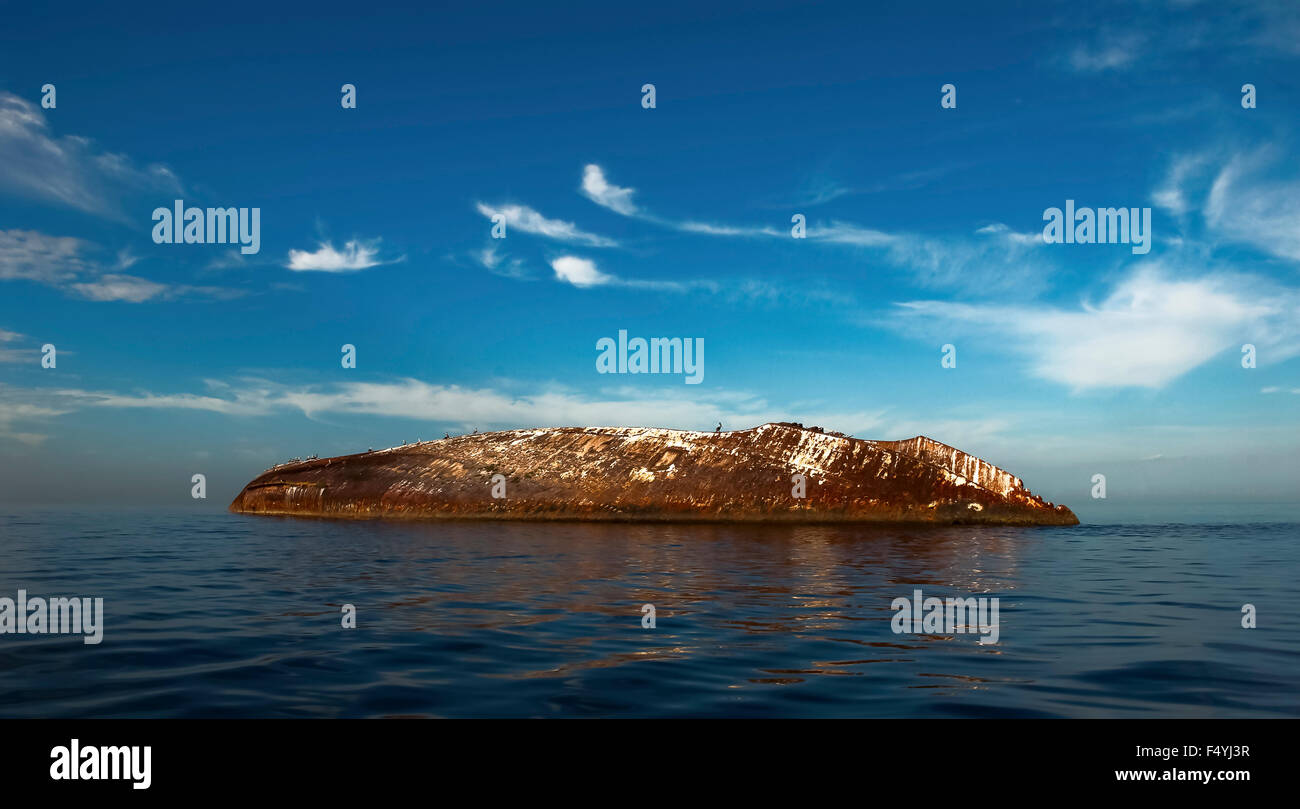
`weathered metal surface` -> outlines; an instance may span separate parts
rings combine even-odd
[[[299,516],[687,521],[691,520],[964,522],[969,523],[1071,525],[1079,521],[1066,506],[1054,506],[1025,489],[1020,479],[982,460],[923,436],[901,441],[864,441],[781,422],[738,431],[714,433],[645,428],[551,428],[467,435],[353,455],[289,463],[272,468],[248,484],[229,506],[234,512]],[[792,497],[794,474],[806,476],[806,498]],[[492,497],[494,475],[505,476],[505,498]]]

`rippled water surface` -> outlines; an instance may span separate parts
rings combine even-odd
[[[0,716],[1096,716],[1300,716],[1300,524],[1091,526],[1045,529],[339,522],[209,514],[24,510],[0,510],[0,596],[97,596],[105,598],[105,639],[95,647],[69,635],[0,635]],[[895,635],[890,602],[919,588],[928,596],[983,595],[1000,597],[1000,641],[982,646],[977,635]],[[1241,606],[1256,605],[1259,629],[1241,628]],[[341,628],[342,604],[356,605],[358,628]],[[656,607],[656,628],[642,629],[640,607]]]

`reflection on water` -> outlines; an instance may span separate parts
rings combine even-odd
[[[808,526],[341,522],[212,514],[0,512],[0,594],[104,596],[105,642],[90,647],[71,637],[0,635],[0,667],[7,675],[0,716],[286,716],[484,715],[783,716],[1225,716],[1297,714],[1300,600],[1290,582],[1300,567],[1296,525],[1090,526],[1051,528]],[[1000,643],[980,646],[977,635],[895,635],[890,601],[919,587],[928,596],[999,596]],[[1243,603],[1257,604],[1260,629],[1239,628]],[[342,604],[356,605],[358,629],[340,628]],[[655,605],[657,628],[641,628],[641,604]]]

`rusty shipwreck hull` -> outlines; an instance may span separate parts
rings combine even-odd
[[[1025,525],[1075,525],[1079,521],[1068,508],[1049,503],[1025,489],[1020,479],[980,459],[923,436],[897,442],[854,439],[789,424],[765,424],[751,429],[718,433],[646,428],[562,428],[519,430],[469,435],[358,454],[274,466],[248,484],[229,505],[237,513],[348,518],[440,518],[549,520],[879,522],[979,523]],[[795,474],[804,475],[806,498],[792,496]]]

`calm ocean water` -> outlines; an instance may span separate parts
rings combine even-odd
[[[0,717],[189,717],[570,716],[1275,717],[1300,715],[1300,524],[1088,525],[1052,529],[335,522],[172,512],[0,508],[0,596],[103,596],[105,637],[96,647],[68,635],[0,635]],[[891,630],[891,601],[920,587],[927,596],[983,595],[1001,598],[999,643],[980,646],[977,635],[897,635]],[[1258,609],[1258,629],[1241,629],[1241,605]],[[358,628],[340,627],[342,604],[356,605]],[[657,628],[642,629],[640,606],[655,604]]]

